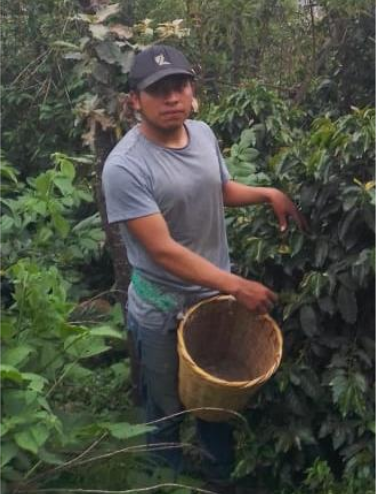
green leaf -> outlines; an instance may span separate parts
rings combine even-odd
[[[74,166],[72,162],[66,159],[63,159],[60,164],[60,167],[62,174],[70,180],[70,183],[74,179],[76,175],[76,171]]]
[[[247,129],[242,132],[240,140],[240,144],[243,148],[247,148],[256,144],[256,137],[255,133],[253,129]]]
[[[344,216],[338,227],[338,233],[339,237],[342,242],[342,243],[346,244],[346,240],[348,233],[350,230],[352,226],[356,224],[356,218],[358,214],[358,208],[354,208],[344,215]]]
[[[124,422],[125,423],[105,424],[105,428],[108,429],[112,436],[119,439],[128,439],[142,435],[155,429],[155,427],[146,425],[138,424],[131,424]]]
[[[3,343],[11,342],[12,338],[13,338],[17,331],[16,328],[15,319],[13,318],[6,318],[4,314],[2,314],[1,327],[1,339]]]
[[[14,224],[14,220],[10,216],[4,215],[1,218],[1,234],[4,235],[7,233],[9,233],[11,231]]]
[[[122,309],[120,303],[116,303],[112,308],[110,313],[111,319],[111,321],[113,325],[122,326],[124,325],[124,318]]]
[[[72,184],[72,179],[67,177],[68,176],[59,176],[54,179],[54,184],[60,191],[63,196],[70,195],[74,190],[74,188]],[[74,166],[69,163],[65,162],[61,165],[63,166],[67,166],[69,165]]]
[[[101,326],[93,328],[90,331],[90,335],[95,336],[108,337],[120,339],[124,339],[124,335],[119,331],[112,328],[108,326]]]
[[[28,388],[35,391],[41,392],[46,384],[48,383],[48,380],[44,377],[40,375],[32,373],[23,373],[23,378],[30,381]]]
[[[45,227],[41,227],[38,231],[37,234],[36,241],[40,243],[46,243],[50,240],[53,235],[53,231],[49,228]]]
[[[301,326],[305,334],[309,337],[315,336],[318,332],[318,328],[316,315],[315,311],[312,306],[308,305],[301,306],[299,313]]]
[[[13,442],[6,442],[1,444],[0,457],[0,466],[3,467],[11,461],[17,455],[18,451],[18,447]]]
[[[341,397],[346,391],[348,387],[348,381],[346,377],[343,373],[344,372],[340,371],[341,373],[338,374],[331,380],[330,385],[332,388],[333,402],[337,404],[339,401]]]
[[[124,74],[128,74],[132,66],[135,55],[133,51],[129,51],[122,53],[120,60],[119,58],[119,63],[121,67],[123,75]]]
[[[110,84],[111,78],[111,72],[108,66],[102,62],[98,61],[99,62],[96,62],[93,69],[92,70],[92,75],[95,80],[105,85],[106,85]]]
[[[301,383],[301,387],[305,394],[314,400],[318,400],[322,393],[321,385],[317,377],[313,371],[307,371],[301,373],[300,378]]]
[[[20,366],[20,364],[24,362],[30,354],[30,353],[35,352],[34,348],[28,345],[22,345],[22,344],[14,348],[6,348],[2,350],[1,355],[1,360],[2,364],[8,365],[12,365],[14,367]]]
[[[347,288],[343,285],[341,285],[338,291],[337,299],[337,303],[338,309],[342,317],[347,323],[352,324],[356,323],[357,317],[357,311],[358,313],[357,303],[354,291]]]
[[[291,257],[293,257],[298,254],[301,250],[304,244],[304,235],[300,232],[296,231],[291,234],[290,242],[291,252]]]
[[[54,41],[52,44],[52,46],[57,47],[66,48],[70,50],[79,50],[79,46],[74,45],[74,44],[69,42],[63,41],[57,40],[59,41]]]
[[[249,148],[251,149],[246,149],[242,151],[239,157],[244,161],[247,162],[251,162],[251,163],[261,154],[255,149],[253,149]]]
[[[95,46],[95,50],[100,60],[104,61],[109,64],[114,64],[119,62],[122,58],[122,53],[119,47],[111,41],[105,41],[100,43]]]
[[[318,300],[318,304],[322,312],[325,312],[331,315],[334,315],[336,310],[336,306],[332,298],[328,296],[321,298]]]
[[[367,382],[365,378],[361,373],[357,372],[352,376],[352,377],[357,388],[363,393],[365,393],[367,390]]]
[[[22,375],[23,374],[14,367],[10,365],[2,364],[0,366],[0,374],[1,380],[10,380],[19,383],[23,381]]]
[[[322,238],[317,240],[317,242],[315,250],[315,266],[319,268],[323,266],[327,258],[329,250],[329,246],[328,239],[324,238]]]
[[[11,166],[5,163],[4,159],[1,159],[0,168],[0,175],[4,182],[4,179],[7,179],[13,182],[14,185],[17,185],[18,181],[17,176],[19,172]]]
[[[25,431],[19,432],[14,435],[15,440],[18,446],[25,450],[29,451],[35,454],[37,454],[40,447],[45,443],[49,436],[49,432],[47,428],[42,424],[35,424]]]
[[[41,201],[39,198],[37,201],[36,199],[33,205],[33,210],[39,214],[41,216],[46,216],[47,210],[47,204],[45,201]]]
[[[375,421],[369,421],[367,424],[367,430],[371,431],[374,434],[376,434],[376,426]]]
[[[73,364],[75,365],[69,364],[67,364],[64,368],[64,373],[67,372],[67,379],[72,378],[77,380],[86,379],[94,374],[92,370],[82,366],[77,363]]]
[[[5,417],[11,417],[12,422],[24,412],[22,411],[26,408],[25,392],[24,390],[14,389],[7,389],[5,388],[2,393],[2,397],[3,403],[2,411]]]
[[[64,345],[66,349],[67,353],[77,358],[86,358],[103,353],[112,348],[106,345],[105,346],[103,339],[98,337],[94,337],[90,338],[86,336],[87,337],[82,338],[75,336],[67,338]]]
[[[42,447],[41,447],[38,452],[38,456],[40,460],[41,460],[45,463],[52,465],[61,465],[65,463],[65,461],[60,457],[54,453],[47,451]]]
[[[50,186],[51,180],[50,176],[45,173],[40,175],[35,179],[34,184],[34,185],[36,189],[41,195],[45,197],[46,196]]]
[[[60,215],[56,213],[52,215],[52,220],[53,224],[57,231],[61,236],[62,238],[66,238],[67,237],[70,230],[70,224]]]

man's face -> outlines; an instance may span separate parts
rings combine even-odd
[[[138,93],[133,93],[133,104],[135,109],[140,112],[145,122],[162,131],[170,131],[181,127],[192,111],[193,91],[191,78],[183,75],[168,76]]]

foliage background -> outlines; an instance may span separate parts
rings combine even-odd
[[[127,284],[127,272],[118,269],[122,251],[112,248],[117,235],[106,226],[100,189],[100,174],[104,153],[133,124],[125,96],[127,75],[135,50],[159,39],[184,49],[198,71],[199,116],[214,128],[233,176],[246,184],[276,186],[289,194],[298,204],[311,226],[308,235],[291,228],[282,236],[269,209],[263,206],[226,212],[234,271],[262,281],[280,293],[280,305],[273,314],[283,329],[285,344],[284,364],[271,382],[262,389],[245,413],[250,426],[247,432],[238,427],[237,462],[233,478],[247,490],[257,485],[268,492],[284,494],[362,494],[374,492],[374,153],[374,7],[369,0],[323,0],[300,7],[292,0],[243,1],[201,0],[134,0],[117,6],[109,1],[4,1],[2,15],[3,70],[2,75],[2,277],[2,486],[5,492],[30,492],[45,485],[110,489],[139,488],[169,481],[171,472],[157,468],[141,453],[143,435],[148,428],[131,399],[130,363],[123,346],[121,308],[117,296]],[[159,492],[189,492],[193,489],[159,487]],[[180,478],[181,483],[199,485],[201,481],[193,476]],[[113,275],[110,253],[120,280]],[[190,425],[185,433],[191,441]]]

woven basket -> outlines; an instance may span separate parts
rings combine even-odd
[[[269,315],[256,316],[230,296],[220,295],[200,302],[188,310],[178,327],[179,381],[179,395],[184,406],[188,409],[204,407],[212,407],[240,411],[245,407],[250,397],[262,384],[266,382],[277,369],[281,361],[283,340],[280,329]],[[217,422],[225,421],[231,418],[231,413],[220,411],[206,411],[192,412],[198,417],[208,421]]]

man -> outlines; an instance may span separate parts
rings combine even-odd
[[[119,222],[133,272],[128,301],[128,330],[132,332],[137,342],[141,360],[144,401],[149,421],[177,413],[182,409],[177,393],[177,374],[178,364],[176,337],[177,315],[199,300],[220,292],[230,294],[251,310],[260,314],[270,311],[277,300],[276,294],[260,283],[244,279],[231,273],[224,219],[224,206],[233,207],[269,202],[276,214],[282,230],[286,229],[289,215],[302,227],[304,221],[291,201],[277,189],[248,187],[231,180],[214,135],[208,126],[202,122],[189,120],[192,107],[194,72],[184,55],[174,48],[164,45],[153,45],[137,55],[129,75],[132,105],[140,115],[141,123],[130,130],[111,152],[104,167],[103,182],[108,218],[109,222]],[[209,459],[206,464],[208,475],[214,478],[224,478],[230,476],[233,459],[232,430],[227,423],[209,423],[198,419],[197,424],[199,436]],[[178,442],[181,416],[159,423],[157,430],[148,437],[149,444]],[[165,449],[163,455],[175,469],[179,469],[180,451],[176,449]]]

